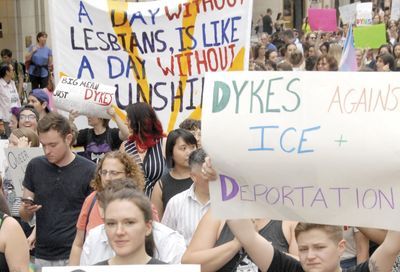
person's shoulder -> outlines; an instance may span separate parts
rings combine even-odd
[[[99,262],[95,264],[95,266],[104,265],[109,265],[108,260],[104,260],[104,261]]]
[[[191,193],[193,189],[193,184],[190,188],[175,195],[170,199],[167,206],[171,203],[178,205],[178,203],[182,203],[183,202],[188,198]]]
[[[38,156],[33,158],[29,161],[29,164],[34,165],[48,165],[50,164],[45,156],[46,155],[40,155],[42,156]]]
[[[77,164],[81,165],[85,165],[89,167],[94,168],[96,167],[96,164],[92,161],[82,156],[76,155],[75,160]]]
[[[164,262],[155,258],[151,258],[149,262],[146,264],[168,264]]]

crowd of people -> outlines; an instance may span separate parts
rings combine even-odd
[[[325,272],[348,271],[398,271],[395,261],[400,251],[400,232],[353,226],[332,226],[302,222],[271,220],[267,218],[247,220],[222,220],[215,218],[210,207],[209,183],[216,180],[217,174],[207,154],[201,147],[201,121],[190,119],[183,121],[178,128],[166,134],[154,109],[147,103],[139,102],[126,106],[127,119],[123,121],[111,107],[108,111],[109,120],[87,115],[88,128],[78,130],[74,122],[80,111],[70,111],[68,118],[57,112],[52,99],[52,52],[46,45],[47,34],[41,31],[37,36],[37,44],[30,47],[26,59],[26,71],[34,89],[24,99],[21,88],[25,73],[20,63],[12,59],[12,52],[6,48],[1,51],[2,61],[0,65],[0,117],[4,127],[2,134],[12,148],[42,147],[45,155],[34,158],[28,163],[25,173],[22,197],[17,194],[9,167],[1,176],[0,211],[0,271],[28,271],[29,263],[34,263],[37,271],[46,266],[158,264],[201,264],[201,271],[321,271]],[[280,13],[272,20],[272,10],[268,9],[266,15],[260,15],[255,24],[259,41],[252,46],[249,69],[260,71],[338,71],[347,30],[345,26],[334,33],[311,32],[306,19],[301,30],[287,29]],[[399,23],[378,14],[388,27],[388,43],[377,49],[357,50],[357,63],[359,71],[396,71],[400,66]],[[114,120],[116,128],[109,127],[110,119]],[[81,146],[81,152],[74,152]]]
[[[268,9],[265,15],[261,14],[258,19],[254,22],[257,38],[253,42],[250,54],[250,59],[249,70],[262,71],[339,71],[342,57],[342,51],[349,27],[347,24],[343,25],[334,32],[311,31],[307,16],[305,19],[301,29],[296,29],[285,27],[285,23],[281,18],[281,13],[279,13],[275,21],[272,18],[272,10]],[[386,43],[384,43],[378,48],[356,48],[356,56],[357,66],[356,70],[361,71],[400,71],[400,20],[393,20],[389,18],[390,10],[383,11],[378,9],[374,12],[373,19],[373,24],[384,24],[386,27]]]

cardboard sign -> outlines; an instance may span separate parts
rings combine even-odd
[[[35,147],[33,148],[5,148],[4,151],[7,162],[9,168],[8,168],[11,174],[12,182],[16,192],[16,196],[22,197],[23,193],[22,189],[22,185],[24,178],[27,165],[31,159],[40,156],[44,155],[43,149],[40,147]]]
[[[357,3],[356,6],[357,13],[356,18],[356,24],[357,26],[368,25],[372,25],[372,2],[369,2],[365,3]]]
[[[69,77],[62,77],[57,85],[55,90],[53,93],[55,104],[57,108],[66,111],[77,110],[80,114],[107,119],[112,118],[107,114],[107,110],[111,107],[115,100],[115,86],[107,86],[96,82],[77,79]]]
[[[58,84],[60,74],[116,87],[115,98],[116,105],[123,110],[129,104],[139,101],[146,101],[152,105],[166,130],[174,129],[185,119],[189,117],[199,119],[201,115],[204,72],[242,70],[247,68],[250,43],[252,0],[206,1],[172,0],[136,2],[97,0],[65,1],[49,0],[50,14],[58,14],[50,17],[51,35],[56,80]]]
[[[379,25],[375,25],[356,27],[353,30],[353,31],[355,47],[358,48],[379,48],[382,44],[386,44],[387,43],[386,38],[386,28],[384,24],[377,24]]]
[[[76,267],[72,266],[64,267],[46,267],[42,268],[42,272],[200,272],[200,265],[120,265],[116,266],[82,266]]]
[[[267,218],[339,225],[361,226],[400,230],[400,170],[400,128],[396,125],[400,117],[400,84],[397,73],[343,72],[244,72],[240,73],[211,73],[206,75],[206,88],[211,91],[205,95],[202,124],[202,142],[218,172],[218,180],[210,183],[213,213],[222,218]]]
[[[343,24],[351,24],[355,22],[356,20],[357,8],[356,10],[357,3],[353,3],[351,4],[350,4],[342,6],[339,7],[340,16],[342,20]]]
[[[308,11],[309,22],[311,27],[312,31],[324,31],[331,32],[336,31],[337,27],[336,16],[336,9],[319,9],[309,8]]]
[[[393,20],[398,20],[400,17],[400,0],[392,0],[391,11],[390,19]]]

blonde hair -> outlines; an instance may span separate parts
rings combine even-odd
[[[309,223],[299,222],[295,228],[295,237],[297,241],[298,237],[301,233],[316,229],[320,230],[324,232],[328,235],[330,239],[336,243],[339,243],[343,238],[343,228],[340,226],[329,225],[317,224]]]
[[[18,129],[14,129],[11,134],[12,134],[18,138],[18,139],[22,137],[27,137],[31,147],[39,147],[39,140],[38,136],[32,129],[28,128],[16,128]]]

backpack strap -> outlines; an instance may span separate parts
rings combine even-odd
[[[0,212],[0,218],[1,216],[0,221],[0,228],[1,228],[4,221],[8,216],[7,214]]]
[[[92,200],[88,210],[88,214],[86,219],[84,231],[84,242],[86,238],[86,236],[87,228],[89,220],[90,215],[95,203],[97,199],[97,194],[95,194]]]

